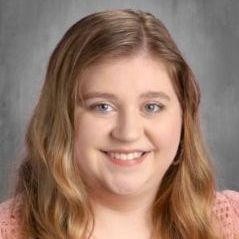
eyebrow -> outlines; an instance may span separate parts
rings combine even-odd
[[[86,99],[95,98],[106,98],[114,100],[117,100],[117,96],[113,94],[109,93],[94,91],[96,92],[91,92],[84,94],[83,95],[83,99],[88,100]],[[170,101],[170,97],[165,93],[160,91],[150,91],[143,93],[138,97],[146,99],[151,98],[161,98]]]

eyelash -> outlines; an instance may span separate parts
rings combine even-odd
[[[153,114],[161,112],[165,107],[163,104],[159,103],[150,103],[145,105],[153,105],[158,107],[160,109],[157,111],[147,112],[149,113],[153,113]],[[93,104],[88,107],[92,110],[94,110],[98,107],[104,105],[110,106],[110,104],[106,103],[95,103],[97,104]],[[103,111],[97,110],[100,112],[105,113],[110,112],[108,111]]]

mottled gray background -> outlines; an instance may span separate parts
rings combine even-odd
[[[239,128],[239,63],[238,59],[239,53],[239,0],[164,0],[142,1],[126,0],[122,1],[92,0],[46,0],[42,1],[32,0],[0,0],[0,137],[0,201],[8,197],[15,180],[15,169],[19,163],[23,153],[23,139],[26,126],[39,94],[48,59],[53,49],[66,30],[75,22],[85,15],[99,10],[117,8],[137,8],[151,12],[160,18],[166,25],[194,71],[201,86],[202,92],[202,102],[201,106],[202,126],[205,134],[205,138],[211,151],[217,174],[218,189],[230,188],[239,191]]]

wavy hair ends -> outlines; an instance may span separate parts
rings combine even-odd
[[[15,194],[21,194],[23,201],[22,209],[25,235],[40,239],[66,238],[71,239],[85,238],[90,235],[94,225],[94,216],[87,195],[87,190],[79,174],[73,153],[74,129],[74,110],[79,97],[80,81],[80,73],[90,65],[107,60],[133,56],[141,53],[145,53],[164,62],[168,68],[172,83],[181,105],[183,114],[183,128],[180,146],[175,160],[181,161],[178,165],[170,167],[163,179],[152,209],[152,217],[154,225],[154,238],[161,237],[165,239],[186,239],[194,235],[193,239],[216,239],[211,225],[209,212],[213,202],[214,182],[212,171],[200,133],[198,115],[198,108],[200,100],[200,91],[194,76],[163,23],[151,14],[140,11],[127,9],[98,12],[85,17],[73,25],[65,34],[51,55],[42,91],[28,128],[26,136],[26,156],[19,170],[19,179]]]

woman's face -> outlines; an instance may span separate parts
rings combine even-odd
[[[82,176],[88,187],[91,192],[97,191],[110,193],[116,195],[138,195],[147,193],[151,194],[156,192],[165,173],[174,159],[179,145],[182,125],[180,104],[174,91],[169,76],[163,63],[148,56],[144,55],[139,55],[134,57],[128,57],[114,60],[88,67],[80,76],[80,80],[83,80],[82,93],[85,104],[78,104],[75,113],[75,133],[74,153]],[[146,152],[142,157],[141,152]]]

